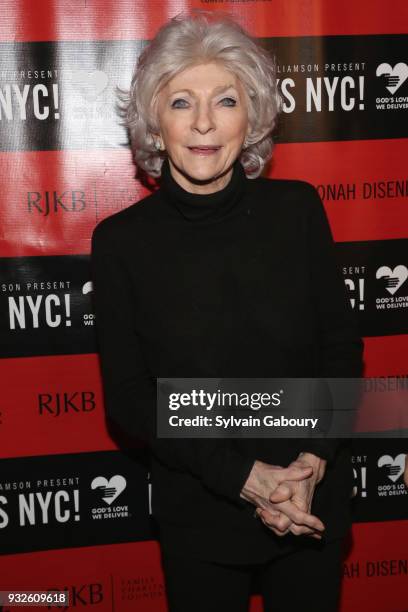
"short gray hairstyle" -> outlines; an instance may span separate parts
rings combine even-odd
[[[267,161],[271,158],[274,145],[271,133],[274,129],[277,116],[282,106],[281,98],[277,88],[275,57],[258,43],[226,12],[194,9],[189,13],[179,13],[160,28],[156,35],[145,47],[139,56],[129,90],[118,89],[119,112],[123,118],[123,124],[128,130],[135,163],[154,178],[159,177],[166,152],[156,150],[153,134],[159,134],[160,128],[156,113],[156,103],[159,92],[176,74],[196,64],[218,62],[240,79],[247,97],[250,132],[238,157],[249,179],[260,175]]]

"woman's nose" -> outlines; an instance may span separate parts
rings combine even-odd
[[[192,128],[197,130],[202,133],[205,133],[211,129],[213,129],[215,126],[214,118],[209,104],[205,103],[201,103],[197,105],[196,110],[192,124]]]

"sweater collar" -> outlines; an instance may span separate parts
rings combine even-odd
[[[241,210],[244,194],[247,184],[247,178],[243,167],[238,158],[234,161],[232,174],[229,181],[221,190],[208,194],[198,194],[187,191],[174,179],[171,173],[168,157],[162,163],[160,191],[164,199],[178,215],[183,217],[188,222],[199,224],[216,222],[235,215]]]

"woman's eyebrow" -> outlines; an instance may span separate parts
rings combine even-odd
[[[235,89],[235,87],[232,83],[227,85],[217,86],[213,91],[213,95],[217,94],[216,93],[224,91],[228,89],[233,88]],[[170,95],[177,94],[175,93],[187,92],[194,96],[194,91],[190,90],[192,89],[185,88],[184,89],[178,90],[170,93]]]

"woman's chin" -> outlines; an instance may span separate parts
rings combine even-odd
[[[223,173],[225,167],[223,164],[214,162],[204,158],[200,158],[194,161],[186,163],[181,166],[182,173],[191,180],[196,181],[208,181]]]

